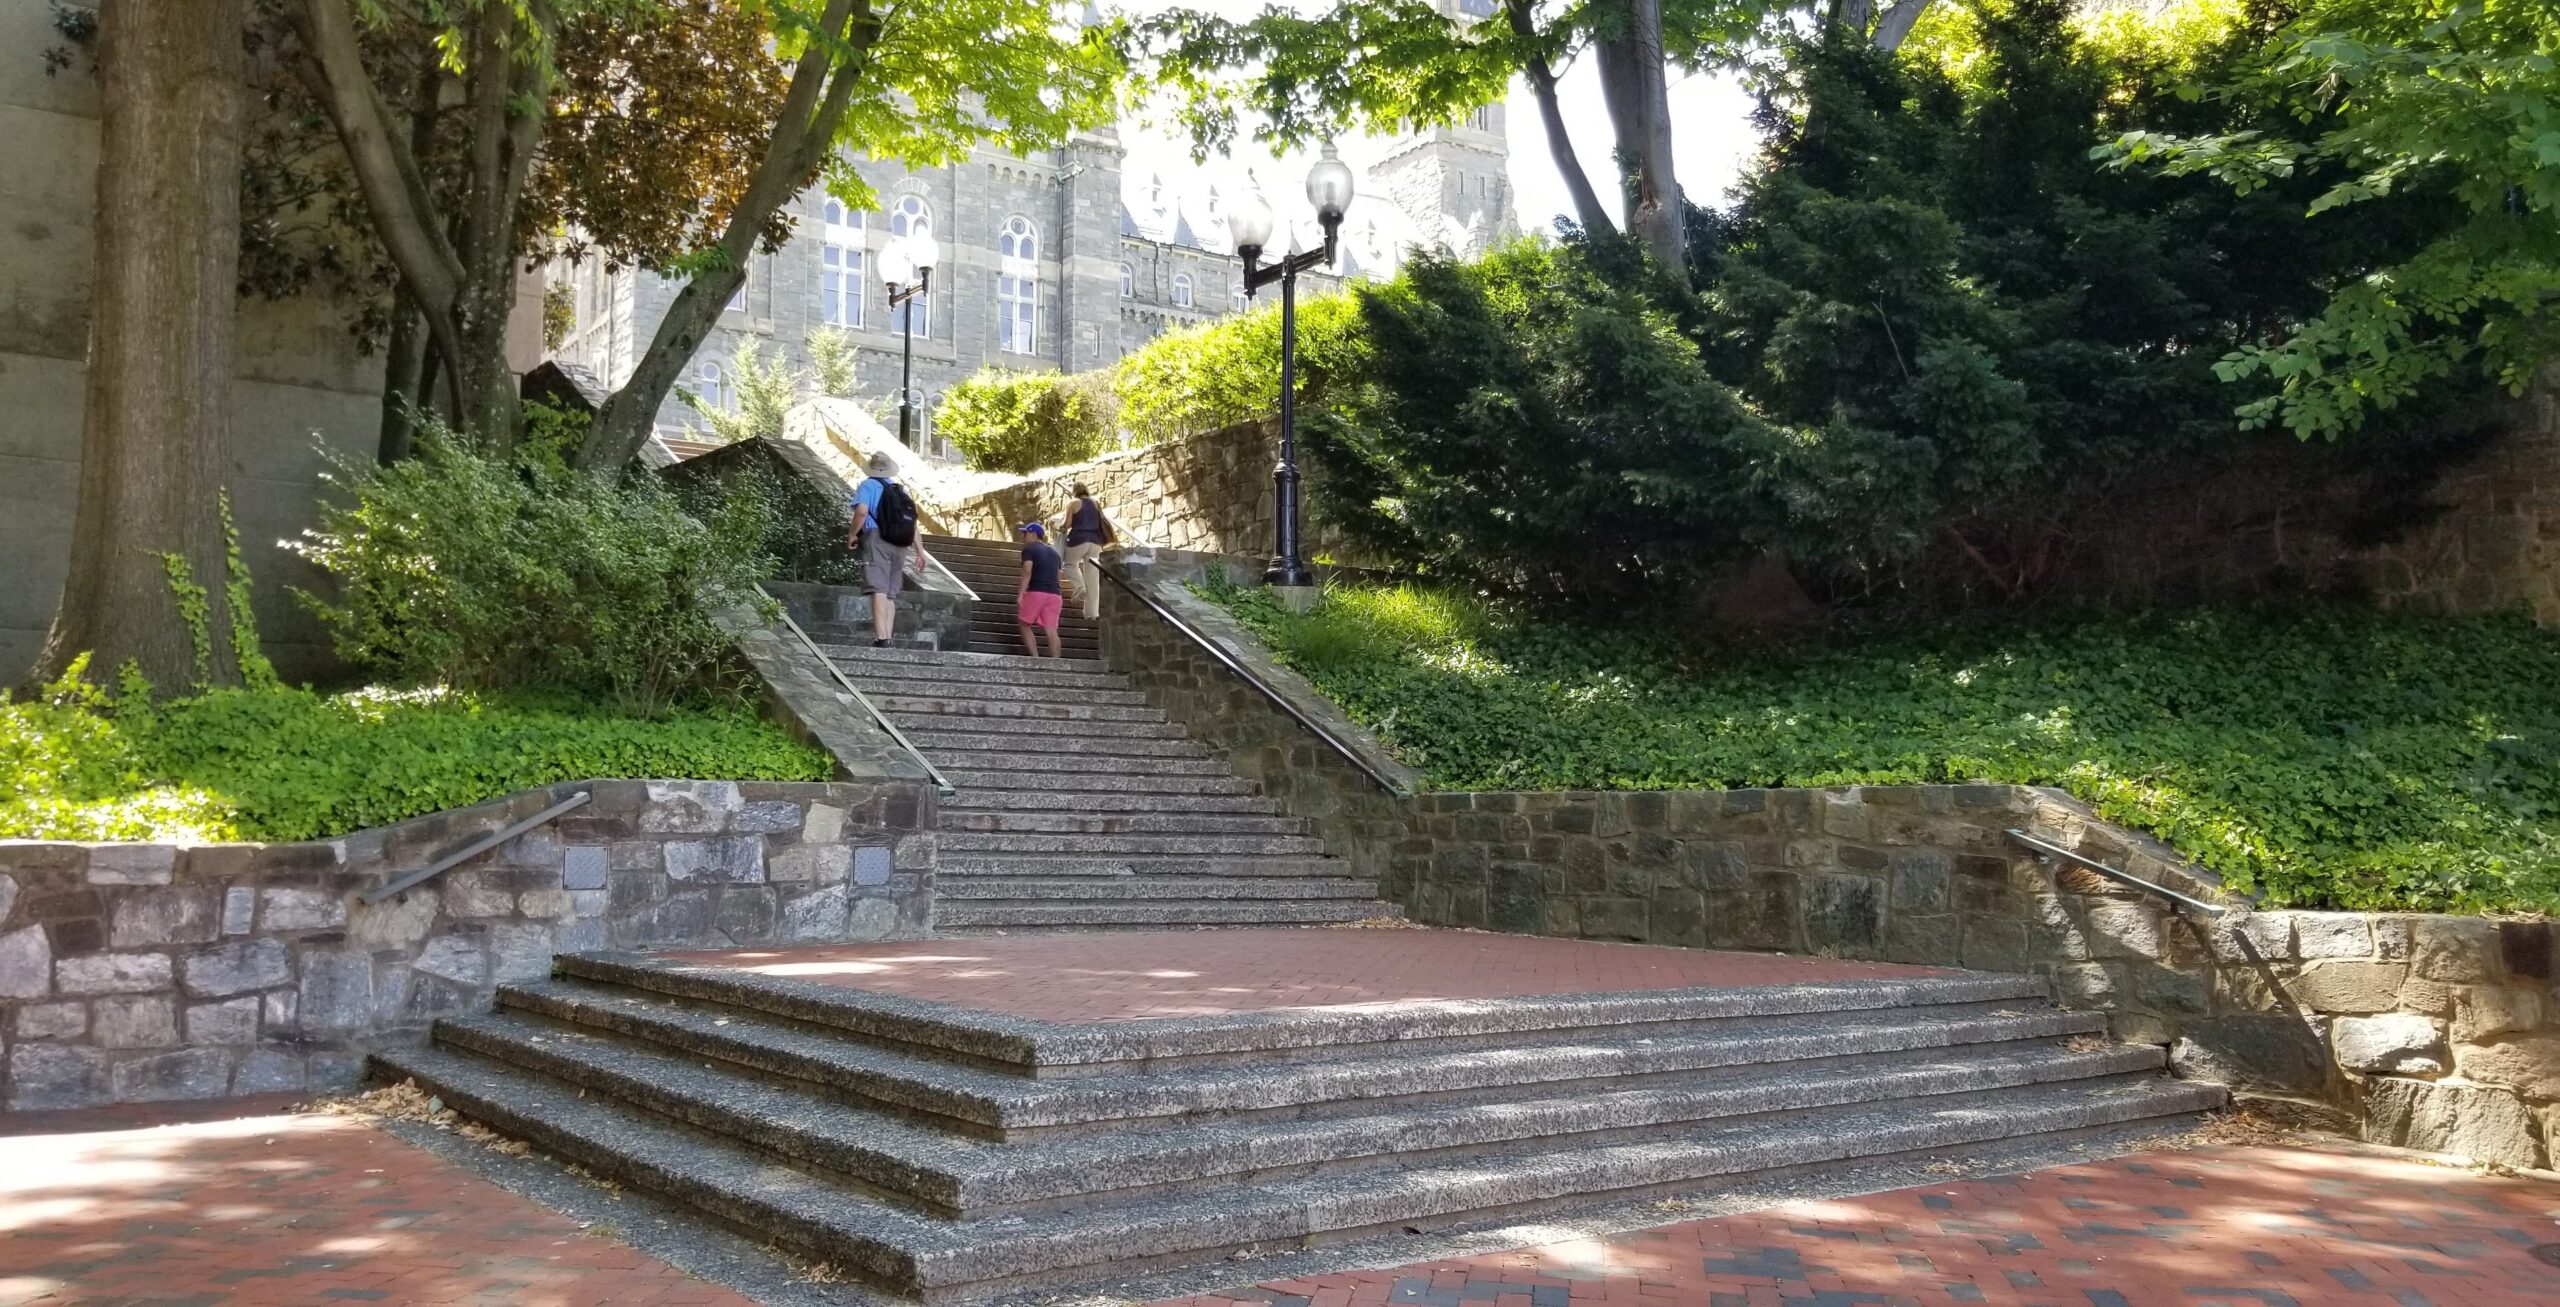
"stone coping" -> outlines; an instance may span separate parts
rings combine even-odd
[[[2014,975],[1966,974],[1791,984],[1447,1000],[1096,1022],[1060,1023],[790,977],[769,976],[669,957],[611,952],[563,956],[557,966],[565,975],[717,1002],[1041,1072],[1159,1059],[1595,1027],[1837,1011],[1857,1008],[2044,998],[2042,981]]]

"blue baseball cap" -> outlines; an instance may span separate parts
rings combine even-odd
[[[1039,522],[1027,522],[1015,528],[1018,533],[1029,534],[1037,538],[1045,539],[1045,527]]]

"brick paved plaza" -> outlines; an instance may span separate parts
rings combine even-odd
[[[1485,1307],[1557,1307],[1568,1302],[1674,1304],[1698,1307],[1939,1307],[1942,1303],[2100,1307],[2318,1307],[2372,1303],[2408,1307],[2546,1307],[2560,1301],[2560,1186],[2547,1178],[2495,1177],[2348,1145],[2332,1147],[2210,1147],[2190,1152],[2157,1152],[2013,1177],[1814,1202],[1506,1253],[1277,1282],[1181,1300],[1161,1307],[1367,1307],[1384,1304]]]
[[[0,1304],[308,1304],[329,1307],[363,1303],[746,1307],[748,1298],[700,1281],[353,1117],[285,1110],[274,1100],[177,1108],[127,1107],[93,1112],[0,1116],[0,1138]]]
[[[1288,1008],[1441,999],[1484,999],[1705,987],[1735,987],[1948,974],[1926,967],[1442,930],[1273,930],[1025,935],[893,944],[860,944],[763,951],[676,953],[669,957],[770,975],[842,985],[1055,1022],[1088,1022],[1243,1013]]]

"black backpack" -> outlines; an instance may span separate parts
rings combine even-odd
[[[871,478],[881,482],[881,494],[871,516],[882,542],[901,548],[912,546],[916,537],[917,513],[913,500],[897,482],[883,478]]]

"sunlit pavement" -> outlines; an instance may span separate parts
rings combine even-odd
[[[745,1304],[748,1300],[626,1247],[601,1226],[588,1229],[353,1117],[316,1113],[285,1114],[281,1101],[242,1104],[127,1107],[94,1112],[0,1116],[0,1229],[0,1303],[299,1304],[632,1304]]]
[[[1987,1181],[1918,1187],[1852,1199],[1820,1201],[1489,1255],[1275,1282],[1178,1301],[1186,1307],[1429,1304],[1440,1307],[1542,1307],[1581,1302],[1807,1307],[1918,1304],[2068,1304],[2074,1307],[2320,1307],[2327,1304],[2550,1307],[2560,1303],[2560,1185],[2545,1177],[2499,1177],[2344,1145],[2332,1147],[2210,1147],[2190,1152],[2159,1152]]]

